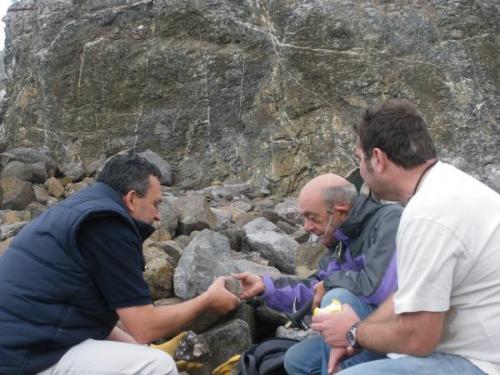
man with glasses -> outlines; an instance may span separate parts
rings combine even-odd
[[[154,230],[152,223],[160,219],[158,208],[162,198],[159,170],[146,160],[135,155],[121,155],[113,158],[106,164],[95,184],[79,192],[48,210],[27,225],[16,237],[0,260],[0,373],[5,375],[16,374],[127,374],[176,375],[177,371],[174,360],[162,351],[141,344],[176,334],[199,315],[211,311],[223,314],[237,307],[239,299],[224,288],[224,278],[217,279],[206,292],[193,299],[176,305],[154,307],[147,283],[143,277],[144,261],[141,244]],[[119,318],[126,330],[122,330],[116,325]]]
[[[402,209],[399,205],[392,204],[388,205],[381,204],[366,196],[358,194],[355,186],[342,177],[334,174],[327,174],[316,177],[306,184],[300,192],[298,203],[299,210],[304,219],[304,229],[318,237],[320,242],[328,248],[327,254],[320,260],[318,271],[307,280],[286,276],[272,278],[267,275],[260,277],[247,272],[234,275],[242,281],[242,299],[260,296],[270,307],[280,311],[290,312],[294,303],[299,308],[314,298],[313,308],[321,302],[324,307],[334,299],[350,305],[362,316],[366,316],[391,293],[396,289],[395,237]],[[294,346],[287,351],[285,358],[285,368],[289,374],[321,374],[322,362],[329,360],[321,355],[321,337],[317,336],[306,340]],[[364,361],[379,357],[371,353],[363,353],[349,361]]]

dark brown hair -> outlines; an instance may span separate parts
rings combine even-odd
[[[397,165],[406,169],[411,169],[437,157],[436,147],[428,131],[426,122],[418,112],[414,104],[406,100],[389,100],[374,110],[368,109],[356,129],[357,136],[360,146],[368,160],[370,159],[374,148],[378,148],[385,152],[390,160]]]

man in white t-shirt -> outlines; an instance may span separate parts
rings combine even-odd
[[[328,370],[332,370],[342,356],[352,354],[359,347],[382,353],[399,353],[407,355],[357,365],[340,371],[342,375],[430,374],[434,375],[467,374],[500,374],[500,195],[470,176],[448,164],[438,161],[435,146],[429,134],[424,120],[412,104],[406,101],[391,100],[374,111],[368,110],[357,128],[357,155],[363,178],[374,194],[383,199],[402,202],[406,205],[400,224],[397,237],[397,255],[398,291],[365,320],[361,321],[347,305],[341,313],[314,316],[312,328],[320,332],[336,354],[332,355]]]

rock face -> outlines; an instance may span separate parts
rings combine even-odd
[[[26,140],[49,147],[60,158],[71,160],[114,152],[127,147],[142,151],[149,149],[164,157],[175,171],[174,180],[191,187],[202,186],[213,180],[250,179],[279,193],[291,192],[312,176],[331,169],[343,175],[354,165],[352,127],[366,108],[390,97],[404,97],[416,101],[430,124],[442,158],[450,161],[500,190],[500,6],[497,0],[381,1],[278,0],[274,1],[97,0],[81,1],[21,0],[12,5],[6,18],[6,102],[3,128],[14,146]]]

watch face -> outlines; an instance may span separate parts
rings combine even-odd
[[[354,346],[356,343],[355,336],[351,329],[346,333],[346,341],[348,342],[349,346]]]

